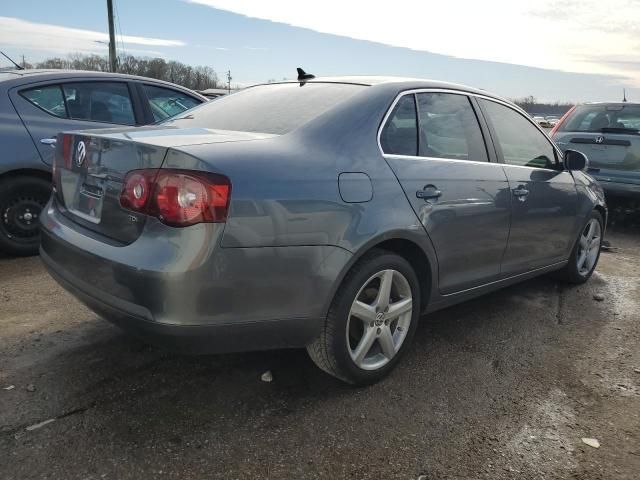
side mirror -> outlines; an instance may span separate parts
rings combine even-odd
[[[573,150],[566,150],[564,153],[564,166],[566,170],[573,171],[583,171],[587,169],[589,164],[589,160],[585,154],[579,151]]]

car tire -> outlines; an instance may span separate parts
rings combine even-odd
[[[586,282],[591,276],[597,265],[599,258],[603,239],[604,227],[604,223],[602,215],[596,210],[594,210],[581,230],[576,241],[567,265],[562,269],[557,272],[556,277],[560,280],[574,284],[581,284]]]
[[[38,254],[40,240],[39,225],[39,217],[51,194],[51,182],[39,177],[23,175],[19,176],[10,176],[0,180],[0,250],[10,255],[25,256]]]
[[[414,336],[420,313],[420,287],[417,275],[407,260],[393,253],[377,249],[368,253],[353,266],[342,282],[333,299],[321,335],[306,348],[311,358],[318,367],[333,376],[353,385],[366,385],[374,383],[385,377],[396,365],[408,348]],[[384,295],[388,289],[390,295]]]

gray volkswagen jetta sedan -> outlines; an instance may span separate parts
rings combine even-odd
[[[366,384],[379,380],[397,364],[413,338],[420,315],[547,272],[575,284],[587,281],[597,264],[607,213],[602,190],[586,172],[587,158],[577,151],[561,152],[520,108],[486,92],[447,83],[391,78],[348,77],[259,85],[198,107],[158,126],[65,133],[58,136],[54,178],[55,190],[42,216],[41,257],[55,279],[101,316],[153,343],[195,354],[273,348],[306,347],[313,361],[323,370],[349,383]]]

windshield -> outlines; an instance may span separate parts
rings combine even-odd
[[[583,105],[577,107],[560,129],[562,131],[584,132],[629,131],[636,131],[640,130],[640,105],[600,104],[602,105]]]
[[[162,124],[183,127],[194,127],[275,134],[285,134],[317,117],[365,88],[361,85],[332,83],[307,83],[302,86],[298,83],[287,83],[256,86],[238,92],[231,95],[219,98],[188,111],[185,115]]]

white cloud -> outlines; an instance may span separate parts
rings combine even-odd
[[[443,2],[406,0],[396,0],[392,2],[373,2],[365,0],[324,0],[320,2],[301,2],[297,0],[283,0],[266,2],[262,0],[184,0],[189,2],[333,34],[460,57],[495,61],[576,72],[612,74],[626,77],[630,84],[640,85],[640,69],[599,60],[608,57],[636,59],[640,43],[640,0],[538,0],[534,2],[513,0],[452,0]]]
[[[16,18],[8,17],[0,17],[0,45],[12,47],[65,54],[78,52],[83,53],[103,53],[109,40],[108,34],[102,32],[65,27],[54,25],[30,22]],[[133,45],[149,47],[179,47],[187,45],[183,41],[123,35],[117,37],[117,42],[127,45]],[[142,50],[148,53],[158,54],[158,50]],[[126,52],[142,51],[137,49],[126,48]]]

